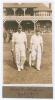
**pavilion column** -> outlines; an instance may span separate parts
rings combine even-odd
[[[25,16],[25,12],[27,8],[22,8],[24,12],[24,16]]]
[[[34,31],[35,33],[36,25],[36,24],[38,20],[33,20],[34,26]]]
[[[34,12],[34,16],[37,16],[35,14],[35,10]]]
[[[16,8],[12,8],[14,12],[14,17],[16,15],[15,12],[16,12]]]

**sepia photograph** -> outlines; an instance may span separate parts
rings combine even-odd
[[[3,83],[6,84],[52,84],[52,7],[51,3],[3,3]]]

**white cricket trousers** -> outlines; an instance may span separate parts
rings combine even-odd
[[[22,68],[24,64],[26,59],[25,48],[16,46],[15,51],[16,58],[16,62],[17,68],[19,68],[20,69],[22,65]]]
[[[41,55],[42,57],[41,51],[41,47],[40,47],[36,50],[34,47],[31,54],[32,60],[32,61],[36,61],[36,68],[39,69],[40,69],[41,63]]]

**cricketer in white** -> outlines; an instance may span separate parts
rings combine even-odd
[[[22,32],[22,28],[20,27],[19,27],[17,32],[13,34],[12,41],[12,53],[14,50],[15,55],[15,59],[18,70],[19,71],[21,71],[21,69],[24,69],[24,63],[26,59],[26,52],[27,44],[27,40],[25,32]]]
[[[34,66],[38,69],[36,70],[40,70],[41,62],[42,55],[43,51],[43,39],[39,30],[36,29],[35,32],[36,33],[32,35],[30,43],[30,50],[29,63],[30,67],[32,65],[36,65]]]

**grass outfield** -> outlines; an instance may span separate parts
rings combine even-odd
[[[7,84],[47,84],[52,83],[52,38],[51,33],[44,33],[43,36],[44,46],[44,50],[42,60],[42,64],[40,72],[39,70],[38,72],[35,68],[31,67],[31,68],[27,65],[26,65],[24,70],[20,72],[17,71],[17,69],[16,65],[12,62],[12,58],[10,50],[11,46],[11,43],[4,43],[4,60],[3,75],[3,79],[4,81],[3,82]],[[28,37],[28,43],[30,38],[31,37]]]

